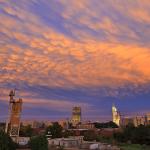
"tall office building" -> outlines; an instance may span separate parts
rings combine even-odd
[[[112,114],[113,122],[117,124],[119,127],[120,125],[120,118],[121,120],[120,114],[114,104],[112,107]]]
[[[72,117],[71,121],[73,125],[74,126],[81,122],[81,107],[73,107],[72,113]]]

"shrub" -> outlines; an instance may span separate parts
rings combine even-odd
[[[32,137],[30,140],[29,145],[31,149],[32,150],[48,150],[48,142],[45,136],[41,135],[40,136]]]

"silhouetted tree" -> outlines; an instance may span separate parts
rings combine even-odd
[[[41,136],[32,137],[30,140],[29,145],[31,149],[32,150],[48,150],[48,142],[45,136],[43,135],[39,135]]]
[[[51,124],[46,130],[46,135],[49,131],[51,134],[53,139],[54,138],[58,138],[62,137],[62,133],[63,127],[62,129],[61,124],[60,126],[58,122],[54,122],[52,126]]]
[[[114,137],[117,141],[122,142],[128,142],[130,141],[131,143],[138,144],[143,144],[150,145],[150,127],[148,126],[141,125],[137,127],[134,127],[134,126],[130,124],[131,125],[126,126],[123,130],[123,132],[119,133],[114,133]]]
[[[4,123],[0,123],[0,130],[3,130],[4,132],[6,124]]]
[[[70,136],[73,136],[74,135],[72,131],[66,130],[65,129],[62,133],[62,135],[65,139],[66,138]]]
[[[114,122],[110,121],[111,122],[101,123],[96,122],[94,123],[95,127],[96,128],[100,129],[101,128],[118,128],[118,124],[117,126]]]
[[[92,141],[96,140],[97,136],[93,130],[89,130],[84,133],[84,138],[82,138],[86,141]]]
[[[32,130],[31,125],[23,126],[21,123],[20,130],[20,134],[19,132],[20,136],[29,137],[33,136],[33,128]]]
[[[13,142],[9,135],[7,135],[4,131],[0,131],[0,150],[16,150],[17,144]]]

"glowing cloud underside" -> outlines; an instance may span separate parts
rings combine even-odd
[[[28,1],[24,0],[18,1],[4,0],[0,0],[0,75],[1,103],[4,105],[6,101],[9,89],[14,88],[18,88],[26,104],[27,109],[30,106],[39,108],[41,104],[50,114],[50,109],[55,110],[65,111],[75,105],[81,105],[86,109],[88,108],[93,116],[101,113],[104,117],[106,113],[105,107],[111,106],[112,99],[134,96],[134,100],[140,94],[144,95],[141,99],[148,99],[150,91],[149,85],[150,81],[150,4],[150,0],[128,0],[124,1],[116,0],[115,2],[112,0],[83,0],[79,1],[69,0],[71,1],[63,0],[32,0]],[[105,106],[101,105],[102,102],[105,105],[106,98],[110,99],[110,103]],[[143,105],[142,111],[148,108]],[[60,102],[65,104],[62,108]],[[36,115],[36,111],[32,114]]]

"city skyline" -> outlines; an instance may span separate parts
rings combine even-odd
[[[150,112],[150,42],[150,4],[149,0],[122,1],[104,0],[92,0],[71,1],[64,0],[60,1],[56,0],[32,0],[28,1],[24,0],[18,1],[0,0],[0,84],[0,120],[5,120],[8,115],[9,90],[16,89],[16,96],[23,99],[22,119],[56,119],[67,118],[71,116],[72,107],[77,106],[82,108],[82,117],[93,120],[108,120],[112,119],[112,113],[111,109],[113,102],[123,115],[130,115],[145,114]]]

